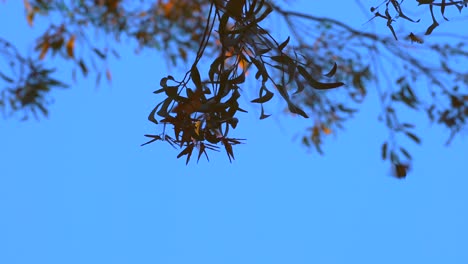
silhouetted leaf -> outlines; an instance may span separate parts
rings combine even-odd
[[[442,0],[441,3],[441,13],[443,17],[447,22],[449,20],[446,18],[444,12],[445,14],[446,0]]]
[[[404,133],[411,139],[415,142],[415,143],[420,144],[421,141],[419,137],[418,137],[414,134],[410,132],[406,131]]]
[[[411,41],[412,43],[415,42],[419,43],[420,44],[421,44],[425,42],[420,38],[415,35],[411,32],[408,36],[408,37]]]
[[[143,136],[147,137],[152,138],[151,140],[147,142],[142,144],[141,146],[144,146],[158,140],[162,140],[162,138],[158,135],[149,135],[147,134]]]
[[[268,115],[264,113],[264,109],[262,104],[261,109],[261,113],[260,120],[267,118],[270,116],[272,115]]]
[[[234,155],[233,151],[232,146],[226,139],[223,139],[222,142],[224,146],[230,162],[234,159]]]
[[[334,76],[337,70],[337,66],[336,62],[335,62],[331,70],[326,74],[325,75],[326,77],[330,77]]]
[[[10,78],[1,72],[0,73],[0,78],[1,78],[5,81],[9,83],[13,83],[13,79]]]
[[[282,51],[287,45],[289,42],[290,38],[288,35],[288,38],[282,43],[278,46],[279,51]]]
[[[231,82],[233,84],[239,84],[244,83],[245,79],[245,72],[243,72],[237,77],[232,79]]]
[[[168,108],[172,101],[172,99],[168,98],[163,102],[163,103],[159,111],[157,111],[157,115],[161,116],[162,117],[167,117],[168,115]]]
[[[260,76],[261,74],[262,78],[262,82],[266,82],[268,79],[268,74],[264,65],[264,64],[255,58],[251,56],[250,58],[251,60],[254,64],[258,70],[258,71],[255,77],[258,79]]]
[[[308,73],[306,69],[305,69],[301,66],[299,66],[297,67],[299,72],[312,87],[316,89],[323,90],[336,88],[341,86],[345,84],[341,82],[326,83],[323,83],[316,80]]]
[[[381,156],[383,160],[386,160],[387,156],[387,152],[388,144],[386,141],[385,143],[383,143],[381,151]]]
[[[255,99],[250,102],[255,103],[263,103],[267,102],[272,99],[272,98],[274,94],[267,89],[263,84],[259,92],[259,98]],[[265,92],[265,94],[262,93]]]
[[[106,54],[105,54],[98,49],[96,48],[94,48],[92,49],[95,54],[99,56],[97,57],[100,57],[100,59],[106,59]]]
[[[401,147],[400,146],[400,150],[403,155],[408,159],[411,160],[412,158],[412,157],[409,152],[405,149]]]
[[[84,76],[86,77],[88,73],[88,69],[82,59],[79,60],[79,65],[83,75]]]
[[[289,103],[288,106],[288,108],[290,112],[298,114],[304,117],[304,118],[308,118],[308,115],[301,109],[292,103]]]
[[[387,23],[387,26],[391,31],[396,41],[397,40],[398,40],[397,36],[392,25],[390,24],[392,23]]]
[[[197,161],[198,162],[200,158],[203,153],[205,154],[207,160],[209,161],[209,160],[208,156],[206,152],[206,148],[204,143],[200,143],[198,156]]]
[[[284,66],[285,65],[294,64],[294,61],[288,56],[284,54],[277,56],[273,56],[269,58],[272,59],[274,61],[281,63],[283,66],[278,67],[279,69],[283,69]]]
[[[183,150],[178,154],[177,158],[179,158],[185,155],[187,155],[186,164],[187,165],[189,161],[193,151],[194,145],[192,142],[191,144],[190,144]]]
[[[196,66],[194,64],[191,69],[191,78],[197,89],[202,89],[202,85],[201,81],[200,74]]]

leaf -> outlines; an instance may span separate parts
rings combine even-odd
[[[293,93],[296,94],[297,94],[303,91],[305,88],[304,84],[300,81],[301,80],[296,79],[297,90]]]
[[[408,131],[404,132],[407,136],[415,142],[415,143],[420,144],[421,142],[420,138],[418,137],[414,134],[410,132],[406,132]]]
[[[198,135],[200,135],[201,122],[203,122],[199,120],[195,122],[194,127],[196,135],[200,136]]]
[[[91,49],[101,58],[99,59],[106,59],[106,54],[105,54],[98,49],[96,48]]]
[[[447,22],[449,20],[445,17],[444,12],[445,14],[446,0],[442,0],[441,3],[441,13],[443,17]]]
[[[224,62],[224,57],[222,56],[220,56],[214,60],[210,66],[209,73],[208,73],[210,81],[215,82],[214,75],[217,74],[219,75],[219,71],[220,67]]]
[[[43,114],[43,115],[47,117],[48,115],[48,111],[42,104],[38,103],[36,103],[36,105]]]
[[[234,154],[233,151],[232,146],[226,139],[223,139],[222,142],[225,147],[226,152],[231,163],[234,158]]]
[[[33,22],[36,11],[36,9],[30,9],[28,12],[26,17],[28,25],[31,27],[33,26]]]
[[[97,73],[96,81],[96,85],[97,87],[100,83],[101,77],[102,77],[102,73],[100,72]]]
[[[42,60],[44,59],[46,55],[49,48],[49,43],[46,41],[42,43],[41,48],[41,52],[39,56],[39,59]]]
[[[82,59],[79,60],[79,65],[81,70],[84,77],[86,77],[88,73],[88,69]]]
[[[299,72],[313,88],[321,90],[331,89],[339,87],[343,85],[345,84],[341,82],[328,83],[325,83],[319,82],[312,77],[302,66],[298,66],[298,70]]]
[[[202,85],[201,81],[200,74],[196,66],[197,65],[193,65],[191,69],[191,78],[197,89],[202,89]]]
[[[409,166],[404,164],[398,163],[397,163],[393,165],[394,169],[394,176],[399,179],[402,179],[406,177]]]
[[[157,115],[163,117],[167,117],[168,115],[168,108],[170,104],[172,101],[172,99],[168,98],[164,100],[162,105],[160,109],[157,113]]]
[[[230,0],[226,5],[226,13],[233,18],[240,19],[242,19],[241,18],[243,11],[243,7],[245,3],[245,0]]]
[[[178,154],[177,158],[179,158],[185,155],[187,155],[186,164],[187,165],[190,159],[191,155],[193,151],[194,144],[193,143],[189,145],[183,150]]]
[[[228,122],[231,126],[232,128],[236,128],[237,125],[239,121],[237,118],[231,118]]]
[[[187,61],[187,52],[181,47],[179,47],[178,50],[181,57],[184,61]]]
[[[167,88],[167,82],[168,80],[172,80],[172,81],[174,80],[173,76],[169,75],[170,76],[164,77],[160,80],[160,86],[164,88]]]
[[[290,112],[298,114],[304,117],[304,118],[308,118],[308,115],[301,109],[292,103],[289,103],[288,106],[288,108]]]
[[[107,67],[106,72],[106,78],[110,83],[112,81],[112,77],[111,72]]]
[[[240,75],[233,79],[231,81],[232,84],[240,84],[245,82],[245,72],[242,72]]]
[[[394,151],[390,151],[390,161],[394,164],[399,162],[399,158],[398,157]]]
[[[284,65],[294,64],[294,62],[289,56],[282,54],[283,55],[275,56],[271,56],[270,59],[274,61],[278,62]]]
[[[144,143],[141,145],[139,146],[144,146],[151,143],[156,141],[158,140],[162,140],[162,138],[158,135],[145,135],[143,136],[151,138],[153,139],[149,141],[145,143]]]
[[[262,78],[262,82],[266,82],[267,81],[269,76],[268,75],[267,71],[263,63],[253,57],[250,57],[251,61],[253,62],[256,67],[258,71],[255,77],[258,79],[260,76],[261,74]]]
[[[324,75],[327,77],[331,77],[335,74],[337,70],[337,66],[336,62],[335,62],[331,70],[326,74]]]
[[[287,45],[289,42],[290,38],[288,35],[288,38],[282,43],[278,46],[279,51],[282,51]]]
[[[388,143],[386,142],[385,141],[382,145],[382,150],[381,152],[382,160],[386,160],[387,156]]]
[[[9,83],[12,83],[13,81],[14,80],[10,78],[1,72],[0,73],[0,78],[1,78],[5,81]]]
[[[203,153],[204,153],[208,161],[209,161],[209,160],[208,156],[206,152],[206,148],[204,143],[200,143],[199,152],[198,156],[197,161],[198,162],[202,154]]]
[[[328,127],[324,125],[322,125],[321,128],[324,134],[327,135],[331,134],[332,132],[332,130]]]
[[[396,41],[397,40],[398,40],[397,36],[392,25],[389,23],[387,23],[388,28],[390,29]],[[390,19],[389,21],[391,21]]]
[[[159,107],[159,106],[165,101],[161,102],[155,107],[153,109],[149,115],[148,118],[148,120],[156,124],[158,124],[158,122],[155,118],[156,111],[157,111]]]
[[[66,49],[67,54],[70,58],[74,58],[74,54],[75,40],[75,35],[72,35],[68,41],[67,40]]]
[[[400,148],[401,153],[408,159],[411,160],[412,158],[412,157],[407,150],[401,147]]]
[[[261,109],[261,113],[260,120],[267,118],[270,116],[272,115],[267,115],[264,113],[264,109],[262,104]]]
[[[218,30],[219,34],[222,36],[226,34],[227,23],[229,19],[229,18],[228,14],[224,13],[219,21],[219,25]]]
[[[272,98],[274,94],[270,91],[263,85],[262,86],[259,92],[259,98],[255,99],[250,102],[255,103],[263,103],[267,102],[272,99]],[[264,90],[265,92],[265,94],[263,96],[262,94]]]
[[[269,5],[265,5],[266,7],[266,9],[263,14],[256,18],[255,21],[257,23],[261,21],[267,17],[273,10],[273,8]],[[261,11],[260,10],[263,5],[259,5],[259,10],[257,11]]]
[[[273,49],[271,48],[260,48],[256,50],[255,54],[259,56],[260,56],[267,53]]]
[[[411,32],[408,36],[409,40],[410,38],[411,43],[415,42],[421,44],[425,42],[422,39],[415,35]]]

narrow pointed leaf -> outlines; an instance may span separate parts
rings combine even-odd
[[[330,77],[334,76],[337,70],[337,66],[336,62],[335,62],[331,70],[326,74],[325,75],[326,77]]]
[[[420,138],[418,137],[414,134],[410,132],[405,132],[406,135],[411,139],[418,144],[422,143],[421,142]]]
[[[308,73],[306,69],[301,66],[298,66],[298,71],[311,86],[316,89],[323,90],[336,88],[341,86],[345,84],[341,82],[326,83],[323,83],[316,80]]]
[[[288,38],[282,43],[278,46],[279,51],[282,51],[287,45],[289,42],[290,38],[288,35]]]
[[[196,66],[194,64],[191,69],[191,78],[197,89],[202,89],[202,86],[200,74]]]
[[[381,151],[382,160],[386,160],[387,156],[387,152],[388,144],[386,141],[382,146],[382,153]]]

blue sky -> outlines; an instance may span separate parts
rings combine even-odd
[[[12,119],[0,121],[0,263],[17,264],[35,263],[39,264],[148,263],[227,263],[468,263],[468,204],[466,163],[467,137],[458,137],[449,148],[443,146],[447,135],[444,130],[421,121],[419,125],[424,133],[423,146],[410,148],[414,156],[414,169],[404,181],[391,178],[388,164],[380,160],[380,145],[386,137],[386,130],[377,120],[377,105],[371,102],[364,105],[361,112],[339,136],[327,139],[324,157],[302,147],[293,136],[301,132],[307,120],[274,117],[259,122],[256,108],[247,107],[251,114],[242,116],[235,136],[247,139],[247,144],[235,147],[236,160],[230,164],[225,153],[213,154],[209,163],[203,160],[189,164],[175,158],[178,152],[165,144],[139,145],[145,141],[143,134],[155,132],[154,126],[145,119],[159,98],[152,94],[159,82],[169,71],[158,54],[147,52],[133,57],[133,48],[121,46],[122,59],[110,62],[113,78],[112,85],[95,89],[93,79],[81,80],[69,90],[55,92],[50,118],[37,121],[20,122]],[[26,51],[30,50],[34,30],[29,29],[22,14],[22,1],[7,1],[0,4],[0,36],[12,40]],[[342,16],[328,5],[307,6],[325,16],[332,15],[359,28],[367,19],[350,0],[349,7],[356,11],[356,17]],[[306,8],[299,0],[291,8]]]

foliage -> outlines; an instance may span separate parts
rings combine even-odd
[[[162,0],[152,1],[96,0],[65,1],[43,0],[25,0],[26,21],[32,26],[39,17],[57,17],[60,23],[51,23],[41,36],[36,39],[35,58],[22,56],[8,40],[0,39],[2,55],[11,67],[9,72],[0,68],[0,77],[7,86],[0,94],[0,106],[8,116],[21,112],[27,117],[38,110],[47,116],[47,96],[51,88],[67,86],[51,76],[55,70],[44,67],[46,59],[57,55],[73,63],[73,79],[78,71],[84,76],[95,73],[97,84],[103,75],[111,81],[111,73],[107,65],[108,56],[120,56],[115,46],[124,38],[135,40],[137,44],[136,53],[145,48],[161,50],[173,65],[190,63],[189,69],[181,79],[168,75],[160,80],[160,89],[154,91],[164,99],[151,111],[148,120],[163,127],[162,133],[146,135],[151,140],[143,145],[156,141],[164,141],[181,150],[177,157],[185,156],[187,164],[196,149],[197,161],[203,154],[208,160],[208,150],[218,150],[221,144],[230,161],[234,158],[233,146],[241,143],[242,139],[230,137],[230,130],[236,128],[239,121],[237,112],[246,112],[238,103],[244,89],[255,89],[245,84],[249,78],[258,84],[258,97],[250,102],[259,105],[261,112],[260,119],[268,118],[263,106],[277,94],[285,101],[289,112],[315,120],[301,138],[304,145],[314,147],[322,154],[323,138],[343,128],[344,122],[354,116],[370,89],[376,88],[381,106],[379,118],[389,130],[389,139],[381,145],[381,158],[390,160],[398,178],[406,175],[411,157],[409,151],[397,143],[397,136],[402,135],[418,144],[422,141],[415,131],[415,124],[402,119],[402,111],[409,109],[426,114],[430,120],[450,129],[449,141],[464,128],[468,114],[468,71],[456,65],[456,61],[466,62],[468,51],[463,36],[454,36],[451,43],[431,42],[412,32],[398,33],[393,26],[398,22],[422,23],[407,14],[409,1],[386,0],[377,6],[370,7],[371,20],[382,21],[391,32],[376,33],[357,30],[335,19],[286,10],[278,2],[263,0],[193,0]],[[433,23],[427,26],[425,36],[437,31],[440,19],[447,20],[446,10],[455,9],[461,13],[467,6],[467,1],[429,1],[417,0],[419,10],[426,7]],[[275,31],[264,27],[265,21],[272,18],[280,19],[289,27],[290,36],[280,40],[274,37]],[[89,39],[91,28],[105,33],[110,40],[101,45]],[[439,60],[439,65],[429,65],[424,57],[407,51],[415,47],[426,55]],[[425,84],[430,89],[426,92],[414,88]],[[201,60],[210,60],[209,67],[205,69]],[[337,93],[341,95],[342,101],[336,98]],[[175,132],[168,132],[168,127]]]

